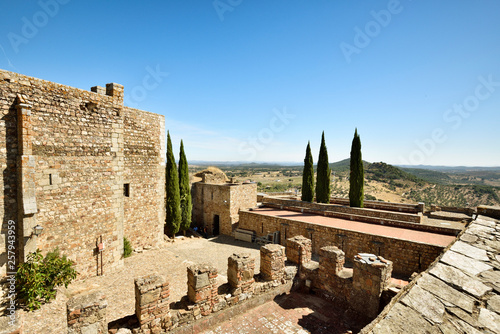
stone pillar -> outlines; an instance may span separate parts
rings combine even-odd
[[[142,330],[149,329],[152,333],[160,332],[165,318],[169,318],[169,293],[170,295],[169,284],[165,279],[165,278],[159,275],[152,274],[144,277],[136,278],[134,282],[135,286],[135,297],[136,301],[135,308],[135,312]]]
[[[345,253],[336,246],[328,246],[321,248],[319,253],[320,257],[319,264],[319,268],[320,272],[324,272],[331,276],[336,275],[343,269],[345,261]]]
[[[192,265],[187,268],[188,280],[188,297],[190,301],[198,305],[203,316],[210,314],[216,301],[218,294],[218,289],[216,281],[217,277],[217,269],[207,264],[203,264],[199,265]]]
[[[335,246],[327,246],[321,248],[319,252],[319,262],[316,286],[317,286],[322,290],[324,290],[330,293],[339,294],[338,288],[339,284],[339,274],[343,269],[344,264],[345,260],[345,256],[344,252]]]
[[[104,295],[101,291],[94,291],[94,292],[78,295],[70,299],[67,303],[67,316],[68,334],[84,334],[88,333],[103,334],[108,334],[108,326],[106,318],[106,312],[107,302]]]
[[[32,140],[33,132],[32,128],[31,111],[32,105],[27,102],[24,96],[18,94],[17,98],[18,104],[16,105],[17,111],[18,153],[17,165],[18,175],[17,203],[18,207],[17,238],[19,263],[23,263],[26,259],[27,254],[35,251],[37,247],[36,240],[37,237],[33,235],[33,228],[36,224],[36,213],[38,212],[36,198],[35,175],[36,159],[32,152]]]
[[[252,284],[255,282],[254,275],[255,263],[255,259],[247,253],[236,253],[228,258],[228,268],[227,270],[228,282],[234,290],[232,295],[237,295],[248,292],[252,288]]]
[[[292,238],[287,239],[286,249],[286,253],[287,259],[291,262],[299,265],[300,266],[311,261],[312,249],[312,241],[304,236],[299,235]]]
[[[419,202],[418,205],[418,212],[420,213],[424,213],[425,209],[425,203],[423,202]]]
[[[388,287],[391,278],[392,270],[392,261],[387,260],[382,257],[371,254],[361,253],[354,257],[353,278],[353,288],[350,300],[351,307],[355,310],[366,315],[371,318],[375,318],[379,314],[380,298],[383,290]]]
[[[106,84],[106,95],[111,96],[115,99],[116,99],[118,104],[122,104],[123,106],[124,92],[124,86],[116,83],[110,83]]]
[[[285,247],[277,244],[267,244],[269,245],[262,246],[260,250],[261,261],[260,262],[260,270],[261,276],[264,280],[271,281],[280,279],[284,277],[285,265],[286,258],[285,251]]]

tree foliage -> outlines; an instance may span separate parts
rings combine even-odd
[[[165,233],[173,237],[179,231],[181,222],[180,196],[178,172],[172,148],[171,139],[168,131],[167,133],[167,152],[166,175],[166,193],[167,197],[166,210],[166,218]]]
[[[364,168],[362,159],[361,146],[361,141],[356,129],[352,143],[350,155],[350,179],[349,198],[351,207],[364,207]]]
[[[319,203],[330,203],[330,177],[331,171],[329,165],[327,148],[325,142],[324,133],[323,131],[319,155],[317,169],[316,195],[316,201]]]
[[[180,196],[181,218],[181,224],[180,228],[183,232],[187,231],[190,227],[192,219],[192,202],[190,185],[189,180],[188,162],[187,161],[184,150],[183,141],[181,140],[180,148],[179,171],[179,182]]]
[[[309,141],[306,150],[306,155],[304,161],[304,166],[302,180],[302,201],[312,202],[314,198],[314,171],[313,160],[311,152],[310,144]]]
[[[65,255],[61,256],[57,248],[53,251],[48,253],[44,258],[39,249],[34,252],[29,254],[25,263],[20,264],[16,274],[16,289],[18,294],[17,298],[25,305],[28,310],[34,310],[39,308],[44,303],[48,302],[56,297],[56,287],[63,285],[67,287],[70,282],[76,278],[77,272],[74,268],[74,262],[67,258]]]

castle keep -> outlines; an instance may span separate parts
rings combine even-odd
[[[114,82],[103,87],[96,86],[87,91],[6,71],[0,69],[0,164],[3,174],[0,180],[1,198],[0,215],[2,221],[0,240],[0,278],[11,270],[7,266],[9,220],[15,222],[17,263],[22,262],[28,253],[40,248],[44,253],[56,248],[76,262],[81,277],[93,276],[102,268],[105,272],[123,264],[123,237],[127,237],[134,247],[154,246],[162,239],[164,219],[165,172],[164,116],[123,106],[124,87]],[[36,224],[44,229],[40,236],[33,235]]]

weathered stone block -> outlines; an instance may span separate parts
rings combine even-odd
[[[275,280],[283,278],[286,258],[285,253],[285,247],[277,244],[269,244],[261,247],[260,252],[261,257],[260,270],[261,275],[264,280]]]
[[[345,261],[345,256],[344,252],[335,246],[327,246],[320,249],[319,253],[320,257],[320,263],[319,261],[320,270],[330,271],[330,269],[333,269],[335,274],[338,274],[343,268]]]
[[[292,238],[287,239],[286,254],[289,261],[293,263],[301,265],[310,261],[311,261],[312,251],[312,241],[306,238],[301,235],[299,235]]]
[[[107,333],[107,325],[106,312],[107,302],[104,295],[101,291],[93,291],[95,292],[86,293],[75,296],[67,302],[67,312],[68,334],[88,334],[92,333],[99,334],[103,334]]]
[[[378,315],[380,303],[380,297],[384,289],[389,285],[392,271],[392,262],[374,254],[359,253],[354,259],[353,276],[353,284],[352,293],[349,300],[350,305],[353,309],[366,315],[371,318],[374,318]]]
[[[227,272],[228,276],[228,283],[234,288],[238,288],[244,285],[246,287],[244,290],[248,289],[250,285],[254,280],[255,259],[251,257],[249,253],[236,253],[228,258],[228,268]]]

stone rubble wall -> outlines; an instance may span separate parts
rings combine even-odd
[[[188,297],[190,301],[198,306],[202,316],[206,316],[212,312],[215,304],[217,303],[218,290],[217,289],[217,279],[218,273],[216,268],[206,264],[202,264],[198,265],[190,265],[187,269],[188,277]]]
[[[327,246],[320,249],[319,256],[320,254],[319,263],[311,261],[300,266],[299,275],[299,286],[307,291],[313,291],[314,293],[334,302],[338,305],[349,307],[353,310],[369,318],[373,319],[379,314],[381,297],[384,290],[388,289],[391,278],[392,268],[392,262],[372,254],[362,254],[369,257],[369,264],[358,254],[354,259],[354,265],[352,269],[344,267],[345,259],[345,255],[343,251],[334,246]]]
[[[350,302],[349,297],[352,292],[352,276],[353,274],[351,269],[344,268],[345,258],[344,252],[337,247],[333,246],[327,246],[320,249],[319,254],[319,264],[313,268],[313,271],[317,269],[317,273],[312,275],[312,287],[319,290],[321,295],[325,298],[346,305]]]
[[[136,301],[135,313],[141,329],[146,332],[150,331],[154,333],[160,331],[165,326],[165,322],[169,322],[169,298],[170,294],[169,283],[160,275],[152,274],[147,276],[138,278],[134,281]]]
[[[235,310],[245,310],[245,303],[250,308],[258,305],[253,300],[267,301],[282,293],[289,292],[297,272],[296,267],[285,267],[285,248],[278,245],[266,245],[261,248],[261,255],[271,260],[266,266],[267,275],[254,275],[255,259],[244,253],[236,253],[228,258],[228,284],[221,286],[217,286],[217,269],[207,264],[193,264],[187,268],[188,286],[188,294],[178,302],[168,304],[169,292],[169,286],[163,277],[155,274],[135,279],[136,309],[136,316],[139,321],[139,326],[132,329],[133,334],[155,334],[173,330],[178,331],[187,331],[196,324],[201,324],[197,328],[203,327],[203,321],[213,314],[217,314],[217,318],[227,318],[223,314],[234,315]],[[68,306],[68,314],[73,314],[67,320],[72,322],[75,312],[75,306]],[[97,299],[101,298],[98,293],[86,299]],[[117,332],[118,328],[112,328],[113,333]],[[87,303],[92,306],[97,303]],[[114,323],[120,323],[119,319]],[[220,288],[222,293],[218,294]],[[72,305],[76,302],[71,301]]]
[[[252,286],[255,281],[254,277],[255,263],[255,259],[247,253],[236,253],[228,258],[228,268],[227,272],[228,282],[233,289],[232,294],[237,295],[243,293],[247,293],[251,291]]]
[[[300,235],[287,239],[286,248],[286,254],[288,261],[300,266],[311,261],[312,251],[312,244],[311,240],[304,237]]]
[[[228,284],[217,286],[217,269],[207,264],[193,264],[187,268],[188,286],[188,294],[179,301],[169,304],[169,285],[161,275],[153,274],[135,279],[136,314],[139,324],[132,329],[133,334],[158,334],[166,331],[187,332],[196,328],[200,331],[213,321],[204,321],[213,314],[217,314],[215,319],[226,319],[238,310],[242,311],[248,309],[240,306],[246,302],[251,308],[257,305],[253,300],[260,300],[259,296],[268,295],[265,300],[290,290],[293,280],[297,278],[297,266],[285,266],[285,247],[274,244],[261,246],[261,273],[254,276],[255,259],[244,253],[236,253],[228,258]],[[345,303],[356,311],[374,318],[378,314],[381,292],[387,288],[391,274],[392,262],[373,255],[362,254],[376,262],[368,263],[355,259],[355,265],[351,275],[344,274],[349,269],[342,267],[345,260],[343,252],[336,247],[323,247],[320,253],[320,263],[310,273],[316,273],[305,278],[301,274],[298,278],[300,286],[307,278],[314,281],[309,285],[314,292],[340,303]],[[97,291],[74,297],[67,302],[68,333],[85,333],[90,330],[94,333],[100,333],[101,328],[106,328],[106,301],[101,292]],[[307,260],[298,270],[308,272],[304,268],[316,262]],[[292,245],[297,239],[306,245],[310,244],[300,238],[290,239]],[[110,330],[114,333],[119,332],[119,326]]]
[[[102,93],[82,90],[6,71],[0,69],[0,136],[3,140],[0,146],[0,167],[4,172],[4,177],[0,179],[0,200],[5,204],[0,207],[2,221],[15,220],[18,232],[18,263],[29,252],[39,248],[46,252],[57,247],[71,259],[75,261],[80,278],[97,275],[96,245],[101,235],[106,246],[103,254],[104,272],[118,268],[123,265],[123,237],[128,236],[134,247],[158,244],[163,229],[164,195],[164,146],[162,142],[165,117],[123,106],[123,86],[109,83],[105,89],[93,89]],[[34,204],[25,202],[32,197],[23,187],[29,183],[18,181],[20,148],[30,146],[34,175]],[[0,277],[6,274],[6,223],[0,233]],[[21,105],[28,105],[30,110],[22,120],[22,127],[28,126],[32,129],[19,137],[17,127],[20,123],[16,108]],[[32,227],[37,224],[44,228],[42,236],[36,238],[31,237]],[[124,198],[124,182],[130,182],[131,198]],[[35,212],[26,211],[27,204],[36,205]]]
[[[270,281],[282,279],[284,272],[286,258],[286,254],[285,247],[275,244],[269,244],[261,247],[260,256],[260,273],[264,280],[268,280]]]
[[[490,206],[486,206],[482,205],[477,207],[477,211],[478,215],[482,215],[490,217],[497,219],[500,219],[500,207]]]
[[[275,231],[280,231],[280,244],[285,244],[287,238],[299,235],[312,238],[312,251],[317,254],[322,247],[329,246],[337,246],[346,254],[346,258],[352,258],[359,253],[372,253],[393,260],[393,273],[408,277],[414,272],[420,272],[426,269],[442,252],[445,247],[392,238],[347,230],[272,216],[250,211],[240,211],[240,217],[239,228],[255,231],[258,237],[266,235]]]
[[[368,264],[363,262],[359,255],[354,258],[353,277],[353,286],[350,298],[350,304],[353,309],[368,316],[370,318],[375,319],[381,310],[380,309],[380,299],[383,291],[389,287],[392,271],[392,262],[380,257],[373,256],[372,260],[377,260],[381,262]]]

